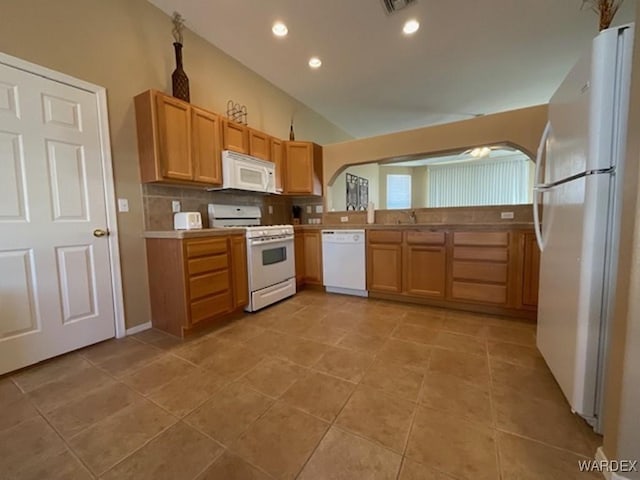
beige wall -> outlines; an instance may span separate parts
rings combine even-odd
[[[412,208],[421,208],[428,207],[428,169],[425,165],[421,167],[412,167]]]
[[[170,18],[145,0],[2,0],[0,9],[4,26],[0,30],[0,51],[107,88],[116,194],[129,199],[130,212],[118,217],[127,327],[146,322],[150,319],[145,247],[142,237],[143,221],[133,103],[132,96],[151,88],[170,91],[170,77],[174,65]],[[190,79],[192,103],[223,113],[229,99],[247,105],[249,125],[276,136],[287,138],[290,119],[295,111],[296,138],[316,141],[321,144],[343,141],[351,137],[320,116],[203,40],[190,32],[186,32],[184,42],[184,67]]]
[[[605,415],[604,446],[605,453],[609,459],[623,459],[640,460],[640,206],[638,192],[638,186],[640,179],[640,89],[640,9],[636,11],[634,57],[627,150],[624,179],[623,198],[623,216],[619,262],[618,267],[616,305],[611,337],[609,362],[605,397],[606,407]],[[640,471],[630,474],[624,474],[631,479],[640,479]]]
[[[427,127],[368,138],[347,141],[335,144],[325,145],[323,153],[325,185],[332,182],[333,178],[344,166],[384,160],[463,150],[469,148],[482,145],[507,143],[517,147],[532,157],[535,153],[547,119],[547,105],[533,107],[505,112],[447,124]]]

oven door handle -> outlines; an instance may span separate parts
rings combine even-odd
[[[266,245],[276,243],[289,243],[293,241],[293,237],[284,237],[286,238],[281,238],[266,240],[251,240],[251,245],[253,246]]]

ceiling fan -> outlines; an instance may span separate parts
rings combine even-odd
[[[518,150],[510,146],[502,145],[491,145],[487,146],[481,146],[468,149],[461,153],[462,156],[466,156],[469,155],[474,158],[485,158],[489,156],[493,150],[503,150],[516,151]]]

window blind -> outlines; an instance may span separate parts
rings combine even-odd
[[[396,209],[411,208],[411,175],[405,174],[389,174],[387,177],[387,190],[386,209]]]

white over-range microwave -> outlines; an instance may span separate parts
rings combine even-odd
[[[232,189],[245,190],[268,193],[276,193],[275,178],[275,164],[271,162],[263,160],[247,155],[227,150],[223,150],[222,157],[223,189]]]

